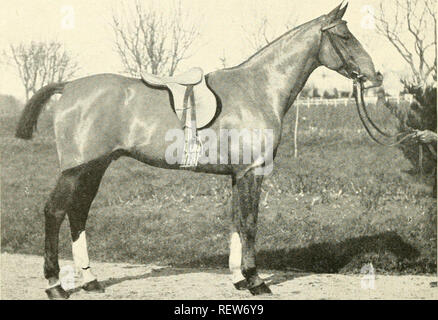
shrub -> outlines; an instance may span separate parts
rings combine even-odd
[[[11,95],[0,95],[0,114],[3,115],[14,114],[22,110],[22,104],[18,99]]]
[[[414,100],[407,108],[401,105],[385,104],[396,117],[399,121],[398,127],[398,131],[402,132],[409,128],[421,130],[430,130],[436,132],[437,112],[436,103],[437,105],[437,96],[436,87],[431,85],[424,87],[420,87],[404,82],[404,93],[408,93],[414,95]],[[422,172],[429,176],[433,175],[434,180],[436,170],[436,160],[433,154],[429,151],[427,147],[423,147],[423,158],[421,162],[419,151],[420,144],[412,140],[408,140],[399,146],[405,157],[410,161],[414,168],[411,173],[416,174]]]

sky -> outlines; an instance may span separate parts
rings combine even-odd
[[[101,73],[121,73],[122,67],[117,53],[114,48],[114,38],[110,23],[112,14],[120,14],[123,8],[128,8],[134,4],[134,0],[17,0],[0,0],[0,53],[8,49],[10,44],[16,44],[21,42],[58,40],[76,57],[81,68],[75,77]],[[230,66],[240,63],[253,53],[246,39],[245,31],[253,28],[256,20],[266,14],[273,29],[281,34],[284,30],[284,26],[291,17],[299,24],[306,22],[328,12],[339,4],[341,0],[272,0],[268,1],[254,0],[181,0],[182,8],[189,13],[192,19],[200,22],[201,35],[189,59],[179,65],[179,72],[194,66],[202,67],[206,73],[221,68],[220,56],[225,56]],[[344,18],[348,23],[349,29],[359,40],[372,57],[377,69],[382,70],[405,70],[406,66],[395,50],[388,42],[377,34],[367,22],[367,10],[372,9],[377,10],[380,0],[351,0]],[[11,94],[23,100],[24,92],[15,69],[2,63],[0,67],[0,94]],[[318,72],[320,77],[322,72],[328,74],[333,81],[341,86],[351,87],[349,81],[326,69]],[[176,0],[144,0],[146,4],[151,2],[161,10],[168,10]],[[319,76],[311,76],[316,80]]]

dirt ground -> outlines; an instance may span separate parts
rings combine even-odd
[[[102,294],[92,294],[80,289],[80,280],[76,275],[70,299],[206,299],[224,299],[228,300],[239,299],[255,299],[249,292],[235,290],[231,283],[227,270],[213,269],[186,269],[156,266],[152,265],[136,265],[120,263],[93,263],[93,268],[106,291]],[[368,288],[371,282],[366,282],[361,275],[319,274],[306,274],[294,272],[267,271],[263,270],[260,274],[270,286],[273,294],[257,297],[261,299],[402,299],[438,299],[438,288],[430,288],[429,282],[437,280],[435,276],[406,276],[376,275],[373,289]],[[1,299],[46,299],[45,291],[46,282],[42,274],[43,257],[38,256],[1,253]],[[72,270],[73,262],[68,260],[60,260],[61,270]]]

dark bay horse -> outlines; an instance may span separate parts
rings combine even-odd
[[[47,295],[51,298],[69,298],[59,282],[58,248],[59,228],[67,214],[71,228],[73,255],[76,266],[82,269],[84,290],[99,291],[103,290],[90,268],[85,233],[85,226],[90,206],[98,190],[102,177],[110,163],[122,156],[131,157],[151,166],[174,169],[181,169],[178,164],[169,164],[165,159],[166,148],[172,143],[165,140],[167,130],[181,127],[181,123],[172,109],[169,91],[145,85],[141,80],[110,74],[100,74],[68,82],[48,85],[39,90],[28,102],[19,121],[16,137],[30,139],[43,106],[53,94],[60,93],[62,97],[54,108],[54,123],[57,148],[61,170],[61,175],[44,208],[45,220],[45,238],[44,273],[48,283]],[[363,81],[370,82],[373,86],[380,85],[382,80],[375,71],[371,58],[352,34],[342,19],[347,7],[341,4],[329,13],[304,24],[289,31],[236,67],[216,71],[206,75],[206,82],[216,96],[222,109],[208,129],[217,132],[221,129],[270,129],[273,133],[273,150],[274,157],[280,141],[283,118],[312,73],[318,66],[324,66],[352,79],[360,75]],[[255,175],[255,169],[265,164],[257,161],[250,164],[200,164],[191,171],[230,175],[232,179],[232,216],[229,264],[234,285],[239,289],[249,289],[252,294],[270,293],[270,289],[257,274],[255,243],[259,199],[263,175]]]

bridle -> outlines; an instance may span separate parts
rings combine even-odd
[[[359,70],[355,70],[355,67],[349,62],[346,59],[334,40],[333,35],[330,30],[340,24],[345,24],[348,22],[341,20],[337,21],[321,28],[321,32],[327,36],[334,50],[342,62],[342,67],[353,81],[353,93],[355,100],[359,117],[366,131],[372,140],[377,143],[384,146],[395,146],[400,144],[408,139],[415,137],[418,131],[412,128],[408,128],[402,132],[394,135],[390,135],[384,132],[372,121],[366,108],[363,96],[364,86],[364,82],[366,81],[366,77],[361,74]],[[383,141],[376,137],[371,131],[371,127],[375,130],[387,140],[393,140],[391,141]],[[321,42],[322,44],[322,37]]]
[[[341,24],[347,24],[347,22],[342,20],[338,20],[326,26],[321,28],[321,32],[324,34],[322,35],[326,34],[332,46],[342,63],[342,66],[339,68],[343,68],[348,74],[350,78],[354,80],[363,81],[365,78],[365,76],[361,74],[359,70],[355,70],[356,68],[349,62],[346,59],[336,43],[330,30],[337,26]],[[321,41],[322,43],[322,38]]]

